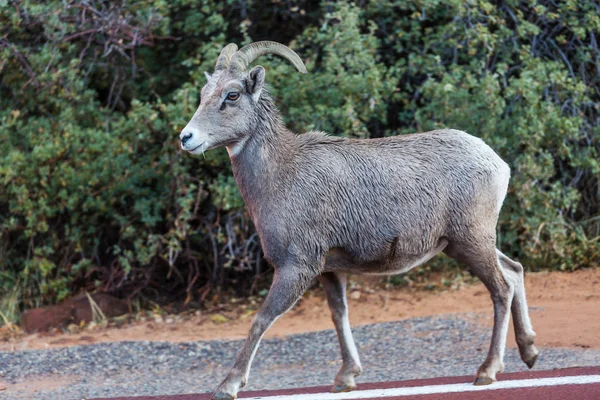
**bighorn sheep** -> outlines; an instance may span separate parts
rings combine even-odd
[[[219,55],[213,75],[206,74],[208,82],[201,90],[201,102],[193,117],[180,134],[181,148],[195,154],[226,145],[231,160],[234,176],[260,238],[265,257],[274,267],[273,283],[264,303],[253,320],[249,334],[232,369],[213,395],[213,399],[233,399],[247,381],[251,363],[263,334],[274,321],[293,306],[316,276],[325,290],[339,339],[343,364],[334,381],[333,391],[349,391],[356,387],[354,378],[361,373],[361,363],[352,337],[345,294],[347,274],[396,274],[405,272],[442,252],[467,265],[489,290],[494,306],[494,325],[490,349],[475,378],[475,385],[491,384],[502,370],[510,310],[513,316],[516,338],[522,360],[531,368],[538,356],[527,308],[522,265],[510,259],[496,248],[496,224],[507,190],[510,174],[509,166],[483,141],[462,131],[446,129],[416,134],[365,140],[331,137],[317,131],[298,135],[286,129],[272,100],[264,86],[265,69],[258,65],[246,72],[248,65],[261,55],[272,53],[287,59],[303,74],[308,72],[298,55],[283,44],[267,41],[249,44],[238,50],[235,44],[228,44]]]

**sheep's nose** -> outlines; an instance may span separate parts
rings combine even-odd
[[[193,137],[193,133],[189,132],[182,132],[180,136],[180,138],[181,144],[185,146],[186,142]]]

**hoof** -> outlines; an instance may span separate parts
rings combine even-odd
[[[476,386],[480,386],[489,385],[496,381],[491,378],[487,377],[477,377],[474,382],[475,387]]]
[[[539,354],[540,353],[536,354],[530,359],[526,361],[525,362],[529,369],[533,368],[538,358]]]
[[[344,384],[340,384],[342,385],[334,385],[331,390],[332,393],[349,392],[354,390],[355,388],[356,390],[356,386]]]
[[[211,397],[211,400],[232,400],[236,399],[237,396],[222,392],[216,392],[218,393],[214,393]]]

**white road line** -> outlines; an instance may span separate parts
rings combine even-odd
[[[600,383],[600,375],[583,375],[581,376],[574,376],[532,379],[514,380],[500,381],[490,385],[482,386],[475,386],[471,383],[450,384],[426,386],[397,388],[365,390],[361,390],[345,393],[323,393],[307,394],[279,395],[247,398],[243,400],[342,400],[372,398],[381,398],[399,396],[409,396],[429,394],[465,392],[484,391],[506,389],[552,386],[567,385],[576,385],[596,383]]]

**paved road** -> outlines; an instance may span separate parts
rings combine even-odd
[[[328,387],[317,387],[270,391],[243,392],[239,397],[250,400],[360,400],[364,399],[403,400],[411,399],[418,400],[482,400],[511,400],[534,399],[559,400],[569,399],[584,400],[600,400],[600,366],[590,368],[576,368],[555,370],[501,374],[497,383],[486,386],[472,386],[472,377],[454,377],[407,381],[363,384],[354,392],[333,394],[328,392]],[[93,400],[210,400],[210,394],[184,395],[149,397],[126,397],[98,399]]]
[[[0,352],[0,380],[7,384],[7,390],[0,392],[1,400],[74,400],[128,396],[152,396],[203,393],[213,390],[224,377],[234,360],[241,345],[241,341],[210,341],[184,343],[138,342],[105,343],[60,349],[10,352]],[[362,326],[353,329],[364,371],[357,381],[360,386],[368,382],[383,382],[451,376],[471,376],[485,357],[491,333],[490,325],[491,311],[484,322],[473,315],[446,315]],[[339,346],[334,330],[328,330],[263,341],[257,353],[248,384],[244,391],[306,387],[331,384],[340,366]],[[543,348],[535,370],[600,365],[600,349],[557,349]],[[526,366],[520,360],[516,349],[508,349],[505,362],[507,372],[527,371]],[[41,378],[46,384],[42,387],[25,387],[31,382],[37,383]]]

